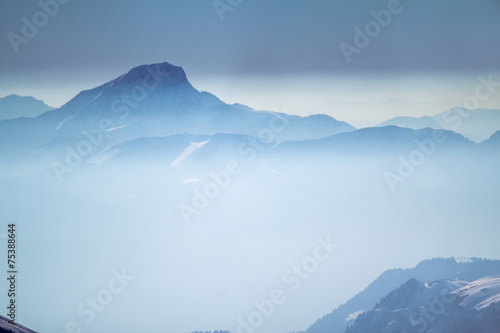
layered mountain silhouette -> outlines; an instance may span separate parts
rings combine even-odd
[[[54,108],[47,105],[42,101],[34,98],[30,96],[21,96],[12,94],[2,98],[0,98],[0,120],[19,118],[21,117],[32,118],[38,116],[47,111],[53,110]]]
[[[441,125],[432,118],[428,116],[424,116],[419,118],[404,116],[399,116],[401,117],[396,117],[380,123],[377,127],[392,126],[404,127],[416,130],[419,129],[427,128],[440,129],[444,129]]]
[[[452,130],[474,141],[479,142],[488,138],[500,129],[500,110],[494,109],[482,109],[472,110],[461,107],[455,107],[433,117],[433,119],[441,125],[445,129]]]
[[[414,149],[416,141],[432,140],[435,135],[443,135],[447,139],[439,145],[439,149],[479,149],[477,145],[451,130],[449,122],[456,113],[462,115],[465,111],[453,110],[440,116],[415,119],[410,117],[398,117],[383,123],[378,127],[357,130],[348,124],[326,115],[314,115],[302,117],[273,112],[257,111],[240,104],[228,105],[210,93],[197,91],[189,82],[183,68],[166,63],[139,66],[115,79],[95,88],[81,92],[62,107],[32,118],[19,118],[0,121],[0,159],[17,172],[32,173],[50,167],[50,162],[62,160],[68,153],[68,149],[75,149],[80,144],[90,141],[92,145],[90,154],[81,157],[89,161],[101,161],[126,157],[139,158],[155,154],[171,163],[191,144],[207,141],[206,145],[190,154],[190,159],[196,156],[208,156],[215,154],[238,154],[238,148],[246,142],[257,142],[265,157],[277,159],[293,155],[363,154],[368,155],[406,153]],[[497,116],[496,110],[483,110],[471,113],[467,121],[472,124],[466,130]],[[483,150],[490,151],[499,147],[495,136],[480,145]]]
[[[197,91],[188,81],[182,68],[165,63],[136,67],[125,74],[96,88],[83,91],[60,108],[44,114],[33,119],[14,119],[0,122],[0,138],[3,142],[10,141],[11,146],[2,145],[2,152],[7,154],[22,150],[33,150],[50,141],[59,138],[68,140],[85,132],[98,130],[103,131],[110,142],[117,143],[136,138],[161,136],[184,133],[212,135],[216,133],[231,133],[257,136],[262,129],[278,125],[278,119],[288,125],[281,131],[275,131],[275,138],[281,140],[295,140],[319,138],[343,132],[352,131],[354,127],[325,115],[317,115],[306,117],[293,116],[281,113],[257,111],[238,104],[228,105],[210,93]]]
[[[482,109],[472,110],[461,107],[455,107],[444,112],[438,114],[432,117],[428,116],[418,117],[420,118],[403,116],[392,118],[377,125],[377,127],[392,126],[404,127],[416,130],[426,128],[450,130],[460,134],[469,139],[476,142],[480,142],[487,139],[493,134],[500,129],[500,110],[496,109]]]

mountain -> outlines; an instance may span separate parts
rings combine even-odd
[[[461,107],[455,107],[433,117],[433,119],[445,129],[454,131],[474,141],[479,142],[489,138],[491,135],[500,130],[500,110],[496,109],[482,109],[472,110]]]
[[[313,140],[279,141],[273,138],[273,131],[270,138],[250,136],[242,134],[217,133],[212,135],[190,134],[175,134],[163,136],[141,137],[116,142],[114,137],[95,131],[67,137],[57,137],[40,146],[36,150],[20,153],[4,162],[4,174],[28,175],[50,170],[48,177],[53,173],[53,162],[72,164],[68,159],[75,158],[94,167],[115,165],[118,169],[123,161],[127,161],[126,165],[131,163],[144,166],[148,163],[161,163],[179,168],[184,167],[206,168],[231,159],[243,162],[253,162],[257,156],[260,161],[296,161],[314,158],[324,161],[334,159],[337,165],[342,164],[347,165],[351,162],[371,163],[373,170],[385,166],[386,171],[398,156],[409,156],[416,150],[426,158],[442,161],[449,164],[459,163],[464,166],[464,152],[473,154],[475,162],[491,161],[491,153],[500,149],[500,143],[493,138],[480,144],[476,144],[451,131],[435,130],[428,128],[417,130],[392,126],[361,129]]]
[[[291,140],[314,139],[354,130],[354,127],[325,115],[302,117],[273,112],[256,111],[240,104],[228,105],[212,94],[196,90],[189,82],[183,68],[166,63],[139,66],[115,79],[95,88],[83,91],[60,108],[31,119],[13,119],[0,122],[0,141],[4,142],[8,139],[12,144],[2,144],[1,151],[3,155],[15,154],[21,151],[31,151],[56,138],[70,139],[86,132],[98,131],[108,138],[109,143],[117,143],[141,137],[152,137],[186,133],[201,135],[212,135],[216,133],[230,133],[257,136],[267,136],[272,129],[273,139],[280,140]],[[108,148],[102,145],[100,149]]]
[[[2,316],[0,316],[0,333],[37,333],[17,323],[11,324],[7,321],[10,320]]]
[[[251,159],[258,152],[260,158],[270,160],[295,159],[299,156],[313,156],[325,158],[348,154],[352,156],[364,157],[375,156],[379,158],[409,153],[419,147],[415,142],[421,142],[425,144],[430,153],[434,151],[444,152],[459,149],[463,151],[474,150],[477,145],[451,131],[439,131],[430,129],[414,130],[392,126],[380,128],[367,128],[339,134],[320,139],[281,142],[247,135],[218,133],[211,135],[177,134],[155,137],[142,137],[115,143],[105,135],[101,137],[102,143],[97,143],[91,153],[81,157],[93,164],[98,165],[122,161],[159,161],[179,167],[186,164],[207,166],[207,161],[227,160],[231,159],[242,160]],[[44,168],[49,168],[52,161],[63,161],[68,153],[67,146],[76,151],[79,143],[90,141],[84,133],[76,136],[52,139],[33,152],[25,155],[38,165],[44,164]],[[447,140],[437,143],[431,142],[438,134]],[[500,145],[493,141],[490,146],[486,147],[487,151]]]
[[[11,119],[22,117],[31,118],[38,116],[47,111],[55,109],[47,105],[42,101],[34,98],[30,96],[21,96],[12,94],[2,98],[0,98],[0,120]]]
[[[99,164],[108,162],[133,161],[150,161],[153,159],[167,161],[171,164],[178,160],[180,161],[180,156],[186,158],[188,154],[182,154],[190,147],[197,145],[201,146],[211,140],[213,136],[201,135],[177,134],[163,137],[144,138],[140,138],[127,141],[114,145],[97,154],[90,159],[91,164]],[[195,152],[193,148],[190,153]]]
[[[320,139],[314,140],[290,141],[280,143],[276,148],[276,150],[295,154],[306,153],[310,155],[316,153],[323,154],[327,152],[360,155],[377,155],[401,153],[410,149],[407,153],[420,147],[417,142],[429,144],[432,151],[443,150],[443,148],[467,149],[475,147],[475,144],[457,133],[450,131],[436,130],[428,128],[416,130],[394,126],[387,126],[385,127],[379,127],[365,128],[350,132],[343,133]]]
[[[460,134],[469,139],[476,142],[480,142],[487,139],[495,132],[500,130],[500,110],[494,109],[483,109],[471,110],[460,107],[455,107],[432,117],[424,116],[419,118],[403,116],[393,118],[376,125],[376,127],[395,126],[409,128],[416,130],[428,127],[434,129],[443,129],[453,131]]]
[[[500,260],[489,260],[479,259],[467,260],[453,259],[455,258],[444,259],[443,258],[421,261],[415,268],[409,269],[397,269],[389,270],[383,273],[364,290],[336,309],[315,322],[314,324],[307,329],[306,333],[320,333],[324,332],[341,333],[345,332],[348,326],[353,324],[353,319],[362,312],[372,309],[379,300],[393,290],[397,288],[410,279],[416,279],[425,283],[443,279],[451,280],[456,279],[464,281],[472,281],[487,276],[500,274]]]
[[[403,127],[412,129],[416,130],[426,128],[428,127],[434,129],[443,129],[443,127],[432,118],[428,116],[424,116],[419,118],[403,116],[399,117],[396,117],[388,120],[376,125],[376,127],[393,126]]]
[[[375,332],[396,333],[405,332],[410,333],[423,332],[446,333],[497,333],[500,326],[500,275],[484,277],[469,283],[461,281],[440,280],[426,285],[416,279],[411,279],[385,297],[372,309],[358,316],[353,326],[347,329],[345,333],[362,333]]]

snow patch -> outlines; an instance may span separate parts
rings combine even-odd
[[[187,179],[182,182],[186,184],[192,183],[195,183],[201,181],[201,179]]]
[[[474,262],[474,261],[470,259],[460,258],[456,259],[458,258],[455,259],[456,263],[460,264],[461,263],[470,263]]]
[[[467,309],[473,309],[480,310],[494,303],[500,302],[500,276],[490,276],[484,278],[478,279],[459,289],[454,292],[459,297],[463,298],[460,305]]]
[[[357,311],[348,315],[345,319],[346,323],[348,321],[355,320],[358,316],[364,312],[364,310],[359,310],[361,311]]]
[[[127,125],[121,125],[123,126],[119,126],[107,129],[106,131],[108,131],[108,132],[123,128],[129,126]]]
[[[185,149],[180,155],[180,156],[171,163],[171,166],[179,168],[183,160],[192,153],[198,149],[202,147],[207,143],[210,141],[208,139],[207,141],[196,143],[191,143],[190,146]]]

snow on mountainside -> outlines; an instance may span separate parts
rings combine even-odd
[[[489,277],[481,278],[457,290],[454,294],[461,298],[460,306],[466,309],[471,309],[480,310],[486,308],[495,303],[500,302],[500,276],[491,276]]]
[[[364,311],[373,308],[380,299],[409,280],[414,279],[422,282],[420,283],[429,283],[433,281],[446,279],[451,281],[455,280],[462,281],[473,281],[486,276],[496,275],[500,274],[500,260],[481,260],[475,259],[470,262],[458,262],[453,258],[448,259],[435,259],[422,261],[415,268],[409,269],[395,269],[384,272],[372,283],[364,290],[336,309],[318,320],[310,327],[307,329],[306,333],[320,333],[325,332],[342,333],[346,330],[348,326],[353,324],[352,320],[346,320],[350,315],[360,311]],[[446,287],[451,290],[457,289],[460,284],[455,287],[449,282],[440,282],[439,289]],[[428,295],[433,295],[436,285],[430,289],[425,291]],[[418,303],[418,298],[411,300]]]
[[[458,281],[441,280],[426,284],[414,279],[410,279],[403,285],[390,293],[376,304],[374,308],[358,316],[353,326],[347,329],[345,333],[365,333],[372,332],[399,333],[403,332],[410,333],[416,332],[449,333],[461,332],[465,333],[490,332],[497,332],[500,327],[500,276],[488,276],[469,283]]]

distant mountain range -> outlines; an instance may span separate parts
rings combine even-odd
[[[428,116],[425,116],[418,118],[403,116],[399,116],[401,117],[396,117],[380,123],[377,127],[391,126],[395,126],[408,128],[416,130],[426,128],[428,127],[434,129],[443,129],[443,127],[432,118]]]
[[[494,109],[485,109],[471,110],[461,107],[456,107],[433,117],[443,128],[452,130],[465,136],[476,142],[487,139],[492,135],[499,130],[500,122],[500,110]]]
[[[348,124],[326,115],[316,115],[302,117],[273,112],[257,111],[240,104],[228,105],[210,93],[197,91],[188,81],[182,68],[165,63],[136,67],[125,74],[96,88],[81,92],[77,96],[61,107],[32,118],[19,118],[0,121],[0,158],[3,162],[5,175],[28,175],[51,169],[54,162],[63,161],[68,155],[68,150],[82,149],[84,144],[89,152],[80,154],[81,161],[95,165],[126,159],[138,161],[147,157],[177,166],[188,163],[203,165],[220,157],[246,158],[252,145],[258,147],[260,159],[281,159],[311,156],[325,157],[339,155],[376,156],[408,154],[417,147],[416,142],[432,141],[436,135],[443,135],[446,139],[438,145],[440,151],[459,149],[463,151],[497,151],[500,144],[497,134],[477,145],[450,129],[443,129],[434,118],[426,117],[419,118],[401,117],[382,123],[383,127],[356,129]],[[475,116],[484,120],[497,113],[484,111],[484,116]],[[190,145],[206,142],[198,148],[184,152]],[[176,161],[183,154],[182,161]]]
[[[380,123],[377,127],[389,126],[390,125],[415,129],[422,129],[428,127],[434,129],[444,129],[454,131],[475,142],[480,142],[487,139],[500,129],[500,110],[492,109],[485,109],[471,110],[460,107],[455,107],[432,117],[426,116],[418,118],[412,117],[396,117]]]
[[[11,119],[22,117],[31,118],[36,117],[47,111],[53,110],[54,108],[47,105],[42,101],[34,98],[30,96],[21,96],[12,94],[2,98],[0,98],[0,120]]]
[[[344,304],[320,319],[307,329],[306,333],[321,333],[325,332],[338,333],[345,333],[346,329],[355,323],[354,319],[359,318],[354,327],[346,332],[387,332],[402,333],[403,329],[397,330],[393,327],[383,330],[390,323],[377,317],[380,322],[375,322],[370,319],[374,312],[370,310],[381,306],[385,306],[394,310],[401,309],[400,302],[406,302],[405,308],[409,306],[410,299],[417,297],[421,290],[426,296],[422,299],[414,302],[413,307],[423,306],[427,304],[446,287],[448,293],[468,283],[487,276],[500,275],[500,260],[484,260],[478,259],[470,260],[443,259],[439,258],[420,262],[414,269],[395,269],[386,271],[382,274],[364,290]],[[397,321],[407,323],[409,314],[403,315],[399,313]],[[444,281],[428,286],[423,285],[437,280],[460,281],[458,284]],[[408,333],[416,331],[404,326]],[[362,313],[368,313],[363,317],[358,317]],[[403,285],[398,291],[392,292]],[[435,331],[442,333],[446,331]]]
[[[455,152],[470,153],[488,158],[500,150],[500,132],[480,144],[474,143],[454,132],[427,129],[415,130],[393,126],[379,128],[367,128],[339,134],[320,139],[288,141],[269,140],[241,134],[225,134],[219,133],[211,135],[180,134],[152,137],[142,137],[116,142],[112,135],[91,134],[86,133],[67,137],[57,137],[33,150],[12,152],[11,158],[3,155],[4,172],[11,170],[18,175],[27,175],[49,170],[47,177],[51,177],[53,162],[64,162],[70,155],[75,154],[87,165],[96,167],[118,165],[125,161],[137,163],[159,162],[174,167],[195,166],[199,168],[209,168],[213,164],[231,159],[240,161],[251,160],[258,154],[259,160],[270,160],[297,161],[312,158],[333,158],[338,157],[347,164],[348,158],[372,158],[390,161],[399,155],[407,155],[415,150],[428,149],[427,154],[431,155],[438,150],[441,157],[456,156]],[[89,145],[89,153],[81,154],[77,152],[82,142]],[[432,140],[437,135],[443,135],[444,141],[436,144]]]
[[[107,150],[119,148],[120,152],[124,151],[128,144],[140,138],[157,138],[172,135],[194,135],[201,136],[210,143],[196,154],[209,150],[221,136],[207,137],[222,133],[243,137],[224,136],[232,142],[246,140],[250,137],[275,144],[266,147],[273,155],[291,152],[349,152],[380,153],[387,149],[393,151],[410,145],[416,140],[423,140],[433,135],[427,128],[449,131],[446,145],[457,144],[464,146],[472,146],[453,131],[475,141],[487,140],[500,126],[499,110],[483,110],[473,111],[456,108],[434,117],[398,117],[379,124],[377,128],[366,128],[359,130],[348,124],[326,115],[314,115],[302,117],[273,112],[257,111],[240,104],[228,105],[210,93],[197,91],[189,82],[183,68],[166,63],[137,66],[119,77],[93,89],[83,91],[60,108],[44,113],[33,118],[19,118],[0,121],[0,158],[11,161],[23,159],[31,163],[41,159],[49,159],[66,154],[65,147],[74,146],[89,136],[100,136],[99,143],[88,158]],[[10,105],[18,105],[21,112],[30,103],[35,103],[37,108],[30,106],[33,115],[51,108],[31,98],[12,95],[0,100]],[[494,140],[481,146],[488,148],[497,147]],[[163,139],[150,142],[166,142],[171,139]]]

